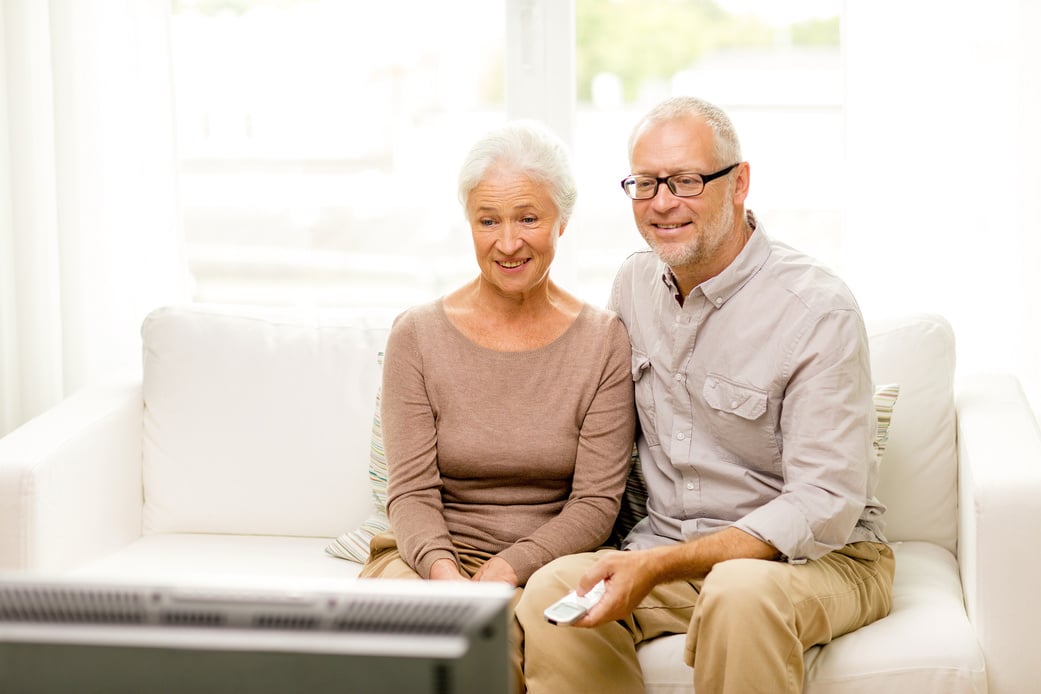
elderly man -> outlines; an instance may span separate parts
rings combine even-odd
[[[533,574],[515,614],[524,631],[525,684],[531,693],[644,691],[635,648],[641,641],[668,634],[687,633],[686,662],[693,667],[696,694],[802,691],[804,650],[879,619],[889,612],[895,559],[882,534],[883,507],[874,496],[878,470],[872,442],[876,426],[867,339],[860,310],[845,283],[816,261],[769,237],[745,205],[751,177],[731,121],[719,107],[694,98],[672,98],[655,107],[636,125],[629,142],[631,172],[621,185],[632,201],[635,223],[651,249],[632,254],[617,273],[610,301],[630,333],[640,429],[637,442],[648,497],[647,514],[626,537],[622,551],[607,550],[559,558]],[[543,610],[573,587],[582,595],[603,579],[606,593],[572,629],[548,624]]]

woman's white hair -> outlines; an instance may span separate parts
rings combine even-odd
[[[577,196],[577,188],[567,148],[561,139],[546,127],[534,121],[519,120],[510,122],[486,133],[472,146],[463,163],[458,178],[458,198],[465,208],[471,193],[484,179],[493,167],[518,171],[535,182],[546,186],[563,223],[567,223],[573,210]]]
[[[724,111],[716,105],[699,98],[687,96],[679,96],[666,99],[651,109],[637,124],[630,135],[629,144],[630,159],[637,139],[648,126],[687,117],[701,117],[709,126],[715,135],[715,155],[719,166],[725,166],[742,161],[741,146],[733,123]]]

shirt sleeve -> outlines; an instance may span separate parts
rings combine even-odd
[[[789,561],[795,563],[817,558],[845,545],[866,504],[870,458],[876,422],[873,405],[868,342],[862,319],[855,309],[829,311],[812,322],[794,344],[788,363],[789,379],[784,393],[780,423],[784,482],[780,495],[736,521],[735,526],[774,546]]]

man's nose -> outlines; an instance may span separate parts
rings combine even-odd
[[[657,210],[665,210],[670,209],[678,203],[678,198],[664,181],[659,183],[658,188],[650,202],[653,208]]]

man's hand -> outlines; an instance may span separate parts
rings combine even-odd
[[[511,565],[505,560],[500,557],[496,556],[490,559],[477,570],[471,579],[475,581],[496,582],[503,582],[515,587],[519,584],[516,573]]]
[[[580,580],[575,590],[582,595],[603,578],[606,590],[603,597],[584,617],[573,624],[579,627],[593,627],[612,621],[627,618],[656,585],[672,581],[702,578],[719,562],[737,558],[776,559],[779,553],[774,547],[737,528],[730,527],[701,538],[674,545],[645,550],[610,553],[593,566]]]
[[[610,554],[603,558],[587,572],[583,576],[576,587],[577,594],[583,595],[601,580],[605,582],[605,591],[602,598],[580,619],[572,625],[578,627],[593,627],[628,617],[638,605],[657,583],[655,576],[648,566],[647,555],[654,550],[621,551]]]

